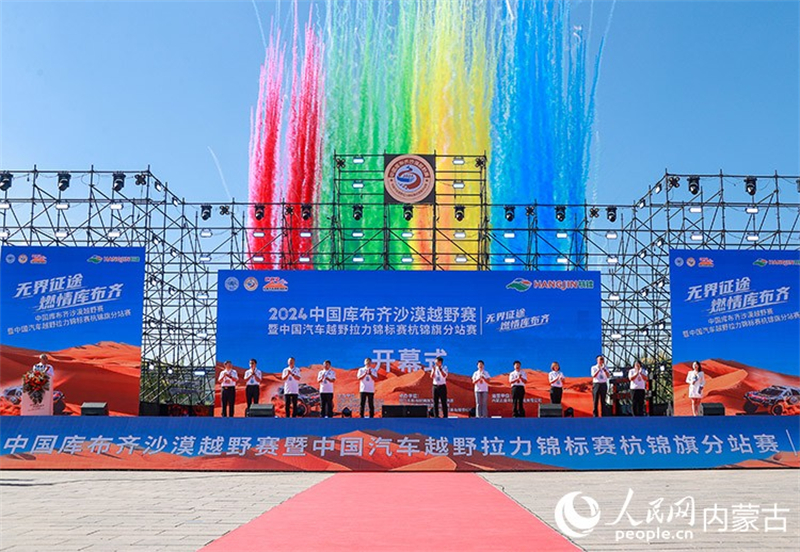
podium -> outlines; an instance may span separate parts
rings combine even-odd
[[[21,415],[26,416],[32,416],[53,415],[53,401],[52,378],[50,389],[49,389],[43,393],[43,398],[41,403],[35,404],[28,394],[24,392],[22,393],[20,406],[21,406]]]

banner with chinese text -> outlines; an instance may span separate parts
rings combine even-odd
[[[22,397],[21,378],[38,361],[41,353],[48,354],[48,363],[54,367],[53,396],[55,414],[79,414],[82,402],[106,401],[112,414],[134,415],[138,413],[145,258],[145,248],[61,247],[3,247],[0,256],[0,357],[2,361],[0,411],[4,414],[18,414]]]
[[[242,380],[250,358],[255,358],[265,376],[261,386],[261,402],[273,402],[280,416],[283,410],[282,383],[277,375],[286,365],[287,357],[294,356],[302,374],[300,393],[301,411],[315,412],[320,403],[316,376],[324,360],[329,359],[336,374],[334,411],[360,409],[356,371],[368,356],[379,373],[375,394],[377,412],[383,404],[432,404],[432,383],[428,373],[436,356],[443,356],[450,373],[448,380],[448,399],[451,414],[464,415],[475,405],[471,378],[478,360],[483,360],[491,377],[489,385],[489,415],[511,415],[511,401],[508,374],[517,358],[528,378],[525,401],[527,416],[535,416],[540,402],[549,402],[548,374],[552,361],[558,361],[566,378],[563,403],[579,416],[590,415],[591,403],[589,370],[601,348],[600,277],[598,272],[560,272],[252,271],[220,271],[218,283],[217,362],[231,360],[239,374],[236,415],[243,415],[245,398]]]
[[[695,360],[701,363],[706,380],[702,401],[724,403],[727,414],[800,414],[800,251],[748,251],[672,250],[670,254],[670,264],[675,412],[678,416],[690,414],[687,374]]]

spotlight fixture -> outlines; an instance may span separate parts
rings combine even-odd
[[[535,211],[534,207],[532,206],[527,206],[525,210],[526,216],[528,216],[529,217],[534,215]]]
[[[616,221],[617,217],[617,208],[613,206],[611,206],[606,208],[606,215],[609,222],[613,223]]]
[[[515,207],[510,205],[508,205],[504,207],[505,214],[504,215],[505,219],[509,222],[513,221],[515,217]]]
[[[352,162],[355,164],[363,164],[365,161],[364,157],[360,156],[355,156],[357,157],[353,157]]]
[[[135,175],[135,185],[141,186],[146,184],[146,175],[143,173],[139,173]]]
[[[345,167],[346,163],[345,159],[337,156],[335,159],[335,163],[337,168],[341,169]]]
[[[455,165],[464,165],[465,163],[465,161],[463,157],[461,156],[458,156],[454,157],[452,162],[454,166]]]
[[[155,185],[155,190],[158,192],[160,192],[164,191],[165,187],[164,186],[161,182],[156,180]]]
[[[756,177],[749,176],[744,179],[745,185],[745,189],[748,195],[753,196],[756,194],[757,186],[757,181]]]
[[[0,191],[6,191],[10,188],[12,183],[13,177],[12,173],[6,171],[1,173],[0,174]]]
[[[230,215],[230,207],[227,205],[221,205],[219,209],[220,215],[225,216]]]
[[[660,180],[655,186],[653,191],[655,194],[659,194],[662,190],[662,186]]]
[[[119,172],[115,172],[113,175],[113,183],[112,187],[114,191],[119,192],[124,188],[125,180],[126,176],[125,173]]]
[[[591,207],[590,209],[590,213],[589,213],[591,218],[598,218],[599,216],[599,208],[597,207]]]
[[[564,221],[566,216],[565,207],[560,205],[555,207],[555,215],[558,222],[562,222]]]
[[[202,220],[209,220],[211,216],[211,205],[207,204],[203,204],[201,207],[201,216]]]
[[[287,216],[292,216],[294,212],[294,209],[292,205],[286,205],[284,209],[284,215]]]
[[[60,191],[64,191],[68,189],[70,185],[70,181],[71,177],[70,173],[64,172],[59,172],[57,178],[58,184],[58,188]]]
[[[407,221],[408,221],[412,220],[413,216],[413,206],[411,205],[404,205],[403,208],[403,218]]]
[[[302,220],[306,221],[310,219],[312,215],[312,208],[310,204],[302,204],[301,207],[301,216]]]
[[[680,186],[680,177],[676,176],[671,176],[668,178],[668,182],[669,188],[679,188]]]
[[[700,178],[697,176],[691,176],[687,178],[688,182],[688,188],[691,194],[695,195],[699,193],[700,189]]]
[[[265,212],[265,208],[264,204],[256,204],[254,208],[254,215],[255,219],[260,221],[264,218]]]
[[[465,214],[465,206],[463,205],[456,205],[454,208],[455,217],[456,221],[460,222],[463,221]]]
[[[352,215],[354,220],[359,221],[362,219],[363,215],[363,205],[359,204],[355,204],[357,205],[353,205],[353,211]]]

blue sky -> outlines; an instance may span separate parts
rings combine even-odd
[[[241,201],[247,198],[247,155],[250,109],[255,104],[263,46],[252,2],[90,2],[62,3],[0,2],[0,169],[74,169],[137,170],[147,165],[178,194],[191,201],[224,201],[228,198],[208,147],[216,153],[232,196]],[[596,135],[590,182],[599,202],[632,202],[668,168],[674,172],[783,173],[800,174],[800,2],[664,2],[620,1],[616,6],[606,45],[597,95]],[[290,4],[257,2],[265,32],[276,11],[285,26]],[[600,3],[595,12],[606,15],[610,3]],[[586,12],[585,3],[577,6],[576,15]]]

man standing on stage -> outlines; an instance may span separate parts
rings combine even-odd
[[[298,395],[299,389],[300,373],[300,369],[295,366],[295,357],[289,357],[288,361],[288,365],[282,372],[282,379],[284,383],[285,417],[297,417]]]
[[[238,374],[232,365],[231,360],[226,360],[223,369],[218,379],[221,385],[221,393],[222,417],[234,417],[234,408],[236,389],[236,384],[238,380]]]
[[[527,380],[527,375],[521,369],[521,361],[515,360],[513,364],[513,370],[509,375],[509,380],[512,390],[512,400],[513,406],[512,417],[525,417],[524,407],[525,387]]]
[[[632,395],[632,412],[633,416],[644,416],[645,394],[647,379],[648,379],[647,372],[642,366],[640,361],[636,360],[632,368],[628,371],[628,376],[630,383],[630,388]]]
[[[334,383],[336,377],[335,373],[332,369],[330,360],[325,360],[322,369],[318,372],[317,381],[319,382],[321,402],[321,411],[320,416],[323,418],[333,418],[333,405]]]
[[[374,401],[375,381],[378,374],[377,369],[370,366],[372,362],[370,358],[365,358],[363,367],[358,370],[357,377],[359,381],[360,399],[360,416],[364,419],[365,409],[365,405],[368,401],[369,407],[370,418],[374,418]]]
[[[262,380],[262,373],[257,367],[257,363],[256,359],[250,359],[249,368],[245,373],[244,377],[246,384],[246,393],[247,409],[248,413],[252,404],[258,404],[260,396],[260,384]]]
[[[52,365],[48,364],[48,358],[46,354],[42,353],[39,358],[40,362],[34,365],[33,368],[34,370],[43,371],[50,377],[50,385],[52,390],[52,380],[54,376],[54,370]]]
[[[592,390],[593,400],[593,417],[601,417],[602,406],[605,402],[608,386],[608,381],[610,374],[605,364],[605,359],[601,354],[596,357],[597,363],[591,369],[591,374],[593,382]]]
[[[443,357],[440,356],[435,358],[435,362],[430,374],[433,381],[433,391],[434,413],[435,418],[439,418],[439,403],[441,402],[444,419],[448,417],[447,383],[448,371],[447,367],[443,365]]]

